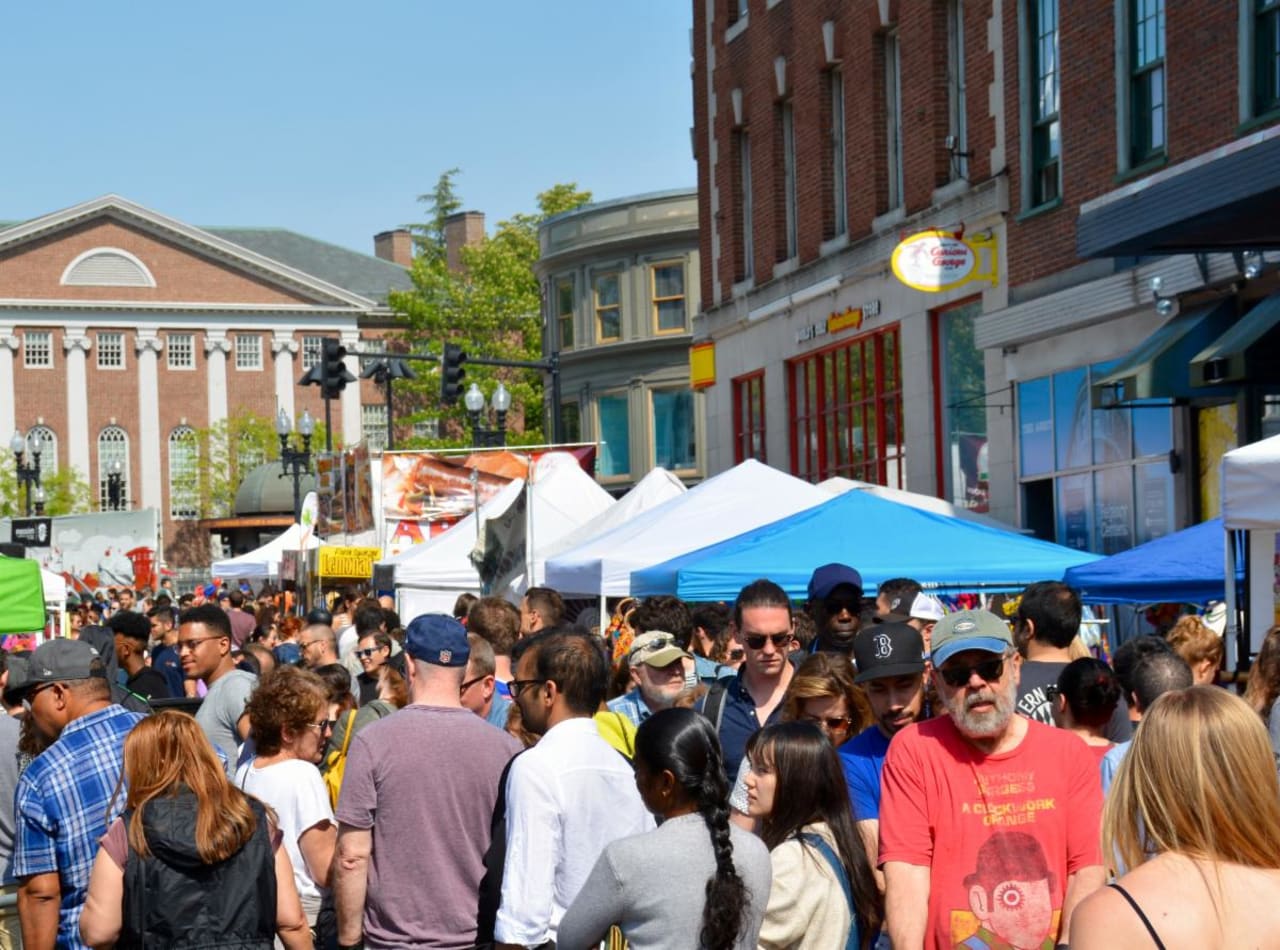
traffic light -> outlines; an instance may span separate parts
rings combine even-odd
[[[348,382],[353,382],[357,379],[347,368],[345,363],[346,349],[337,338],[324,338],[322,342],[322,393],[328,398],[337,398]]]
[[[451,406],[456,404],[462,392],[462,381],[466,374],[461,365],[467,360],[467,355],[458,344],[446,343],[443,348],[441,375],[440,404],[444,406]]]

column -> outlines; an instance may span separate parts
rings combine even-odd
[[[346,356],[345,363],[347,368],[357,380],[347,385],[342,394],[341,401],[341,415],[342,421],[341,444],[345,446],[358,444],[362,437],[361,389],[359,379],[360,369],[359,358],[355,356]],[[346,350],[357,350],[361,347],[358,331],[342,332],[341,341]],[[336,450],[340,441],[335,438],[334,442]]]
[[[83,329],[75,330],[68,329],[64,334],[63,345],[66,359],[67,415],[67,429],[66,440],[68,465],[83,474],[92,488],[93,498],[97,498],[99,481],[91,466],[91,442],[88,428],[87,379],[86,367],[87,355],[93,344]]]
[[[291,331],[274,331],[272,343],[272,352],[275,358],[275,389],[278,409],[282,407],[292,420],[295,416],[295,388],[299,375],[296,366],[296,355],[299,351],[300,347],[297,341],[293,339]]]
[[[158,356],[164,345],[155,331],[139,331],[134,339],[138,363],[139,395],[139,423],[140,501],[142,508],[155,508],[163,519],[167,512],[163,505],[162,458],[161,441],[164,437],[160,429],[158,379]]]
[[[5,440],[0,443],[5,445],[17,427],[16,398],[14,386],[14,373],[15,355],[21,343],[12,326],[0,327],[0,439]]]
[[[228,416],[228,405],[226,379],[226,363],[233,344],[225,335],[225,330],[215,334],[211,332],[207,333],[205,341],[205,351],[207,362],[208,424],[224,419]]]

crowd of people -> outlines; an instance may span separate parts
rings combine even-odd
[[[156,947],[495,948],[987,948],[1268,946],[1280,893],[1280,627],[1267,636],[1243,699],[1216,683],[1222,640],[1199,617],[1183,617],[1166,635],[1131,638],[1106,662],[1079,644],[1082,610],[1077,593],[1053,580],[1030,585],[999,613],[979,608],[948,611],[910,578],[887,581],[868,599],[856,568],[829,563],[814,570],[802,610],[768,578],[746,585],[732,604],[687,604],[669,595],[619,601],[609,616],[572,608],[554,589],[531,587],[518,602],[464,594],[451,615],[423,614],[403,624],[388,602],[345,589],[328,608],[297,617],[278,598],[235,591],[121,591],[75,608],[71,636],[3,657],[0,762],[0,854],[19,917],[0,932],[0,948]]]

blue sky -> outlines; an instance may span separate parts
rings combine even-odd
[[[187,3],[129,0],[123,3],[41,0],[3,5],[0,20],[0,219],[22,221],[111,191],[191,224],[284,227],[370,253],[373,234],[423,217],[416,196],[430,190],[442,170],[459,167],[458,188],[466,207],[486,212],[489,223],[534,207],[536,193],[559,181],[575,181],[599,200],[696,184],[688,130],[692,122],[689,40],[692,0],[407,0]]]

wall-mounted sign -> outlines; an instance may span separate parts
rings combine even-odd
[[[694,390],[701,389],[714,385],[716,380],[715,361],[715,342],[701,342],[693,345],[690,350],[690,367],[691,385]]]
[[[869,301],[861,307],[849,307],[842,311],[834,311],[828,315],[825,321],[801,326],[796,329],[796,343],[804,343],[828,335],[832,335],[851,329],[860,329],[865,319],[879,315],[881,302],[877,299]]]
[[[375,547],[357,547],[323,546],[319,549],[319,559],[318,572],[322,577],[333,578],[369,579],[372,575],[373,564],[382,558],[382,549]]]
[[[932,228],[907,237],[897,245],[891,256],[891,264],[894,274],[905,285],[924,292],[941,292],[975,281],[988,281],[993,285],[997,283],[997,241],[993,234],[986,232],[970,237],[959,237],[954,233]]]
[[[856,329],[861,328],[865,314],[861,308],[848,307],[844,311],[831,313],[827,320],[827,332],[833,334],[849,329]]]

